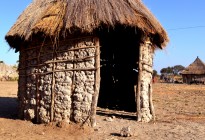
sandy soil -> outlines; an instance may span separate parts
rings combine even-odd
[[[16,98],[17,88],[17,82],[0,82],[0,139],[5,140],[29,140],[27,139],[36,140],[42,139],[57,140],[65,139],[68,140],[122,140],[126,139],[131,140],[168,140],[172,139],[183,140],[205,140],[205,85],[195,85],[173,84],[156,83],[153,87],[154,89],[153,98],[156,114],[156,121],[148,123],[140,123],[135,121],[135,114],[121,111],[115,111],[98,108],[97,125],[95,128],[81,127],[75,124],[68,125],[63,123],[57,126],[56,124],[40,125],[18,119],[16,110],[17,106]],[[121,128],[130,126],[132,134],[132,137],[124,138],[119,135]],[[112,116],[116,116],[112,121],[107,121],[105,120]]]

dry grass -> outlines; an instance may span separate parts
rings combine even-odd
[[[45,36],[58,38],[60,36],[65,36],[69,34],[73,34],[74,32],[79,31],[82,33],[93,33],[97,29],[101,29],[102,27],[113,28],[117,25],[122,25],[126,27],[133,27],[138,29],[148,36],[152,37],[153,42],[160,47],[164,47],[169,40],[166,32],[154,16],[146,7],[141,0],[90,0],[36,0],[31,3],[25,10],[18,19],[14,25],[10,30],[6,36],[6,39],[12,48],[20,45],[19,42],[29,41],[35,33],[43,33]]]

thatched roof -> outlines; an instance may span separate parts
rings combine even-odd
[[[186,68],[185,67],[185,71],[184,69],[181,74],[185,74],[183,75],[188,74],[205,74],[205,65],[199,58],[198,56],[195,61]]]
[[[32,36],[41,33],[41,35],[57,38],[61,36],[65,37],[77,31],[83,33],[92,33],[95,31],[100,29],[102,25],[109,28],[113,27],[113,28],[117,25],[122,25],[128,27],[134,27],[140,30],[146,35],[151,36],[156,45],[161,48],[165,47],[169,39],[166,32],[151,12],[144,5],[141,0],[34,0],[25,10],[19,17],[16,22],[7,34],[6,39],[11,47],[16,48],[20,45],[20,42],[29,42],[32,38]]]

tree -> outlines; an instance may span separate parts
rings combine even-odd
[[[160,71],[161,74],[172,74],[173,72],[173,67],[168,67],[166,68],[162,68]]]
[[[153,77],[157,76],[158,74],[156,70],[153,70]]]
[[[178,75],[180,71],[181,71],[185,69],[185,67],[181,65],[176,65],[172,67],[162,68],[160,71],[161,74],[173,74]]]
[[[161,75],[162,74],[167,72],[167,68],[162,68],[160,71]]]
[[[0,63],[4,63],[5,62],[0,60]]]
[[[180,71],[184,70],[186,68],[184,66],[180,65],[175,65],[173,68],[174,74],[178,75]]]

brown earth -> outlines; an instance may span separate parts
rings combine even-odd
[[[123,139],[134,140],[171,140],[169,139],[186,140],[205,140],[205,85],[196,85],[174,84],[155,83],[153,87],[153,98],[156,114],[156,122],[142,123],[135,121],[134,113],[129,113],[121,111],[115,111],[98,108],[97,125],[94,129],[87,127],[81,127],[75,124],[58,124],[38,125],[30,122],[17,119],[17,110],[16,112],[17,104],[16,100],[17,86],[17,82],[0,82],[0,139],[5,140],[37,140],[41,139],[58,140],[64,139],[69,140],[119,140]],[[128,138],[120,137],[119,133],[122,127],[126,127],[130,125],[132,136]],[[115,115],[113,121],[108,119],[108,118]]]

